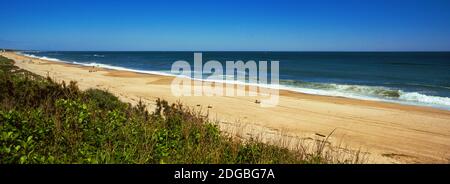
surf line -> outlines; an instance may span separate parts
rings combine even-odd
[[[225,67],[218,60],[210,60],[203,64],[202,53],[194,53],[194,64],[193,68],[189,62],[182,60],[177,61],[172,64],[171,73],[176,75],[171,84],[171,91],[174,96],[254,96],[258,96],[262,97],[260,105],[263,107],[272,107],[278,105],[279,95],[279,61],[270,61],[270,68],[267,61],[259,61],[258,63],[253,60],[245,62],[241,60],[235,61],[226,61]],[[232,77],[231,81],[226,77]]]

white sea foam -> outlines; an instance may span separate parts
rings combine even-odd
[[[54,61],[61,62],[61,60],[55,58],[45,57],[47,56],[42,56],[42,57],[31,54],[19,53],[19,54],[29,57],[39,59],[51,61]]]
[[[71,63],[84,66],[88,66],[93,67],[91,66],[102,68],[115,70],[126,71],[134,72],[138,73],[149,74],[159,75],[168,76],[175,76],[175,75],[165,72],[161,71],[157,71],[141,70],[133,69],[117,66],[92,62],[93,63],[87,63],[73,62]]]
[[[442,106],[442,105],[450,107],[450,98],[446,97],[431,96],[422,94],[415,92],[405,92],[407,93],[402,93],[399,99],[412,102],[416,102],[429,104],[433,104]]]
[[[401,90],[398,90],[398,97],[391,97],[380,95],[380,91],[384,90],[391,92],[395,90],[383,87],[362,86],[352,85],[348,85],[330,84],[332,85],[336,85],[338,89],[319,89],[305,88],[282,85],[281,89],[299,92],[302,93],[318,95],[344,97],[364,100],[381,101],[397,103],[412,105],[427,106],[450,110],[450,98],[446,97],[443,97],[427,95],[416,92],[405,92]]]

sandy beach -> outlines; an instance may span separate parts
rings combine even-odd
[[[58,81],[77,81],[81,89],[97,88],[106,90],[118,96],[121,100],[135,104],[140,98],[151,107],[155,100],[160,98],[173,102],[179,102],[208,114],[211,119],[219,121],[222,129],[238,129],[243,136],[259,136],[267,141],[276,137],[293,137],[306,140],[317,138],[317,134],[326,135],[335,130],[329,139],[333,144],[340,145],[352,150],[360,150],[367,153],[369,163],[450,163],[450,111],[426,107],[412,106],[391,103],[335,97],[312,95],[280,90],[279,106],[267,108],[260,107],[255,101],[259,97],[241,96],[232,97],[226,96],[216,96],[212,97],[202,96],[177,97],[172,95],[170,86],[173,77],[87,67],[31,58],[9,52],[0,54],[14,60],[16,65],[21,68],[43,76],[49,76]]]

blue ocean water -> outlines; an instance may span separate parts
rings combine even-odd
[[[203,63],[210,60],[216,60],[224,64],[228,61],[234,61],[241,60],[245,62],[250,60],[259,61],[280,61],[280,80],[281,88],[294,91],[312,94],[335,96],[371,100],[387,101],[412,105],[429,106],[450,110],[450,52],[203,52]],[[170,70],[173,62],[183,60],[193,63],[194,57],[193,52],[90,52],[22,52],[29,56],[90,66],[96,66],[121,70],[127,70],[145,73],[162,74],[171,75]]]

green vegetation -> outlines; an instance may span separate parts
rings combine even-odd
[[[13,65],[13,61],[0,56],[0,163],[319,163],[340,162],[359,162],[357,156],[350,160],[338,161],[323,151],[323,141],[320,150],[309,154],[302,150],[294,151],[273,145],[265,144],[252,139],[244,142],[222,134],[216,125],[208,122],[206,118],[184,107],[180,104],[171,104],[159,99],[154,113],[149,113],[145,105],[141,102],[135,106],[119,101],[118,98],[107,92],[94,89],[80,91],[75,82],[58,84],[48,77],[44,78],[18,68]]]

